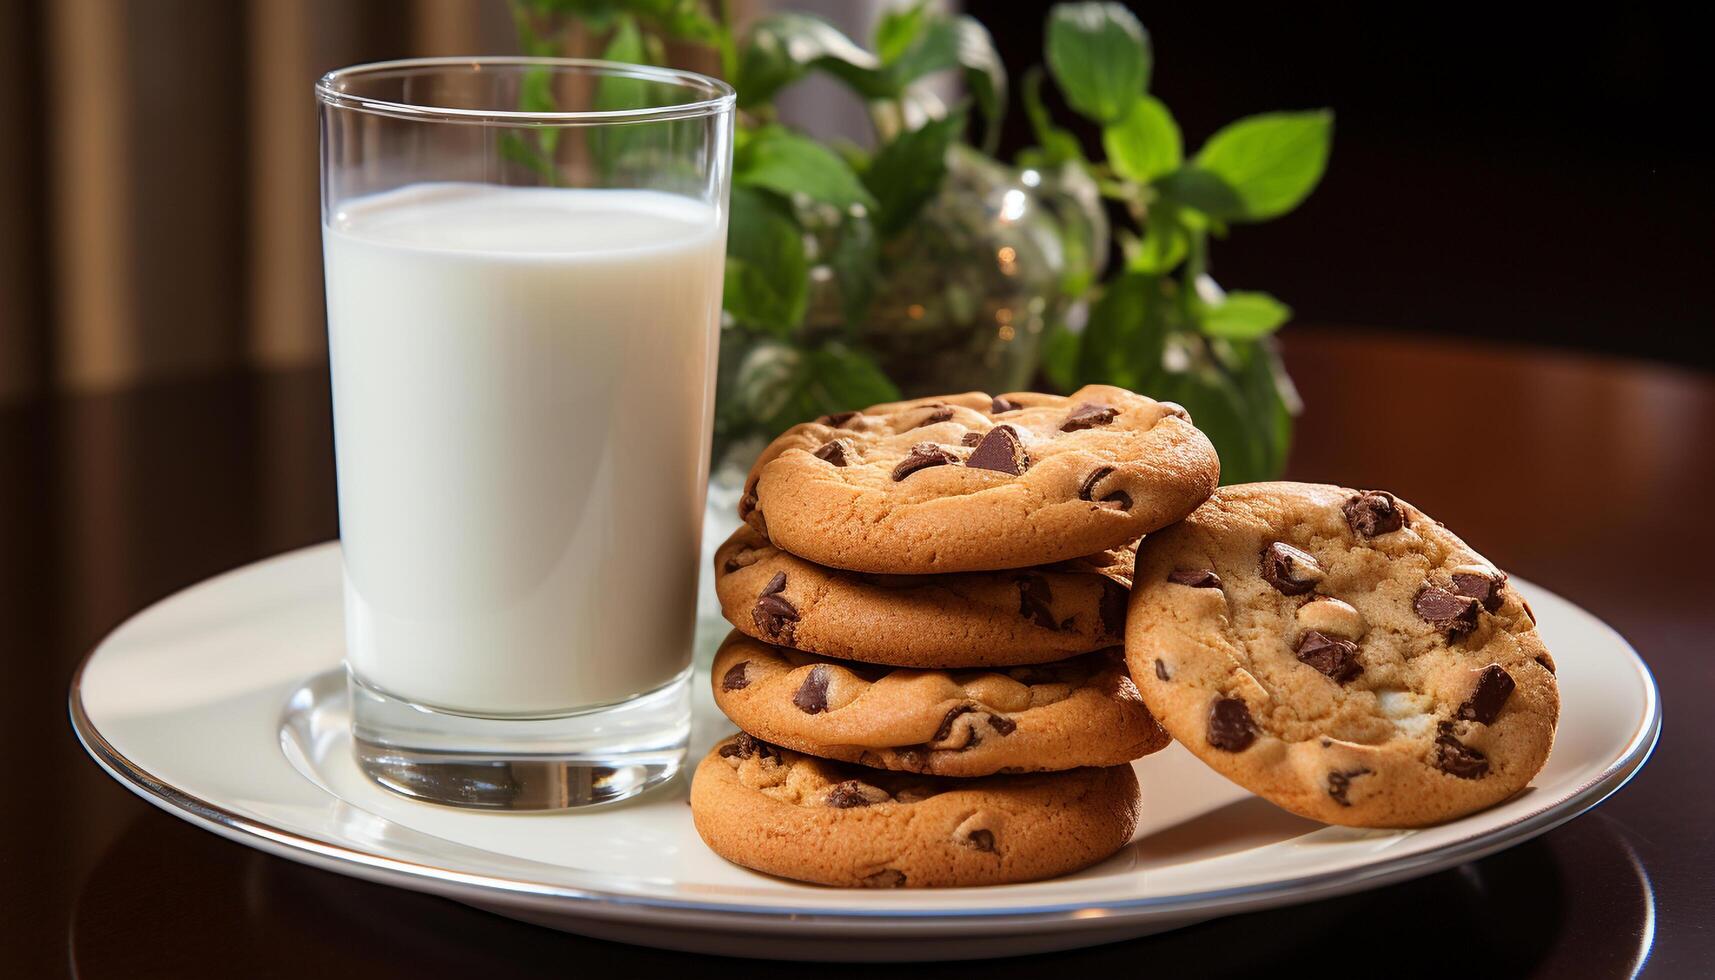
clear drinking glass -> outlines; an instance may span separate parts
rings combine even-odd
[[[731,162],[732,88],[694,73],[574,59],[480,58],[400,61],[335,70],[317,83],[322,142],[322,216],[353,733],[359,766],[385,787],[423,800],[496,809],[561,809],[624,798],[671,777],[684,762],[700,533],[708,466]]]

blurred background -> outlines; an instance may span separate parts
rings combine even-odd
[[[1218,251],[1219,276],[1289,298],[1299,322],[1440,333],[1608,351],[1706,368],[1715,367],[1706,287],[1715,199],[1698,79],[1701,31],[1663,6],[1630,5],[1593,17],[1444,7],[1408,19],[1372,6],[1308,3],[1239,12],[1216,5],[1132,4],[1155,41],[1154,93],[1173,108],[1190,148],[1227,120],[1264,110],[1329,106],[1338,112],[1333,153],[1321,188],[1288,218],[1247,229]],[[316,364],[324,357],[313,79],[324,70],[353,62],[419,55],[517,52],[518,42],[504,0],[6,0],[0,21],[0,401],[52,390],[102,391],[185,374]],[[967,2],[1014,75],[1041,60],[1046,2]],[[783,114],[861,137],[862,118],[815,78],[782,98]],[[782,5],[817,10],[864,39],[883,2],[770,4],[744,0],[733,6],[740,20]],[[1014,89],[999,154],[1005,160],[1031,137]],[[1061,110],[1060,120],[1093,144],[1097,130]]]

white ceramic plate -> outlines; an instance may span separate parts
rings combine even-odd
[[[1136,763],[1147,808],[1138,835],[1124,852],[1085,872],[1045,882],[978,889],[855,891],[808,886],[745,871],[706,851],[692,827],[684,779],[635,801],[584,813],[510,815],[447,809],[400,799],[365,780],[350,759],[343,694],[339,551],[330,544],[280,556],[221,576],[166,599],[123,624],[89,656],[73,685],[70,708],[75,729],[92,756],[122,784],[169,812],[243,844],[329,870],[436,894],[572,932],[666,948],[781,958],[893,960],[1004,955],[1076,947],[1151,933],[1226,914],[1311,900],[1414,877],[1481,857],[1546,831],[1595,805],[1626,782],[1646,760],[1660,730],[1656,688],[1644,665],[1619,634],[1563,599],[1514,579],[1535,610],[1559,669],[1563,711],[1555,753],[1532,787],[1500,806],[1441,827],[1409,832],[1326,828],[1286,813],[1230,784],[1176,746]],[[692,763],[730,729],[707,695],[708,641],[721,631],[704,623]]]

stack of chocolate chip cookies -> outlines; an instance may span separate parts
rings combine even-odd
[[[1121,649],[1137,540],[1192,513],[1214,490],[1219,469],[1214,450],[1181,409],[1116,388],[1092,385],[1069,396],[968,394],[883,405],[795,426],[765,449],[746,482],[739,530],[715,554],[716,586],[725,616],[736,628],[717,653],[712,672],[715,701],[743,732],[719,744],[697,769],[691,799],[697,829],[713,850],[738,864],[795,879],[847,886],[930,887],[1022,881],[1064,873],[1104,859],[1126,844],[1135,828],[1140,789],[1129,762],[1168,744],[1129,676]]]

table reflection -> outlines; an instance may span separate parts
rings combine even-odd
[[[106,851],[77,894],[70,948],[73,975],[90,979],[206,973],[210,967],[234,975],[368,975],[487,974],[503,966],[511,977],[564,977],[570,972],[655,973],[659,971],[734,972],[753,977],[801,977],[803,966],[640,949],[530,926],[434,897],[363,882],[263,855],[155,813],[134,821]],[[1595,812],[1552,834],[1479,861],[1411,882],[1306,905],[1230,917],[1155,936],[1084,950],[1052,954],[1055,971],[1108,970],[1166,975],[1279,975],[1290,970],[1384,970],[1390,975],[1635,975],[1650,956],[1656,905],[1651,882],[1623,828]],[[984,978],[1038,977],[1045,958],[1029,957],[985,963]],[[817,974],[874,972],[873,964],[822,964]],[[945,972],[947,967],[887,967],[889,973]]]

